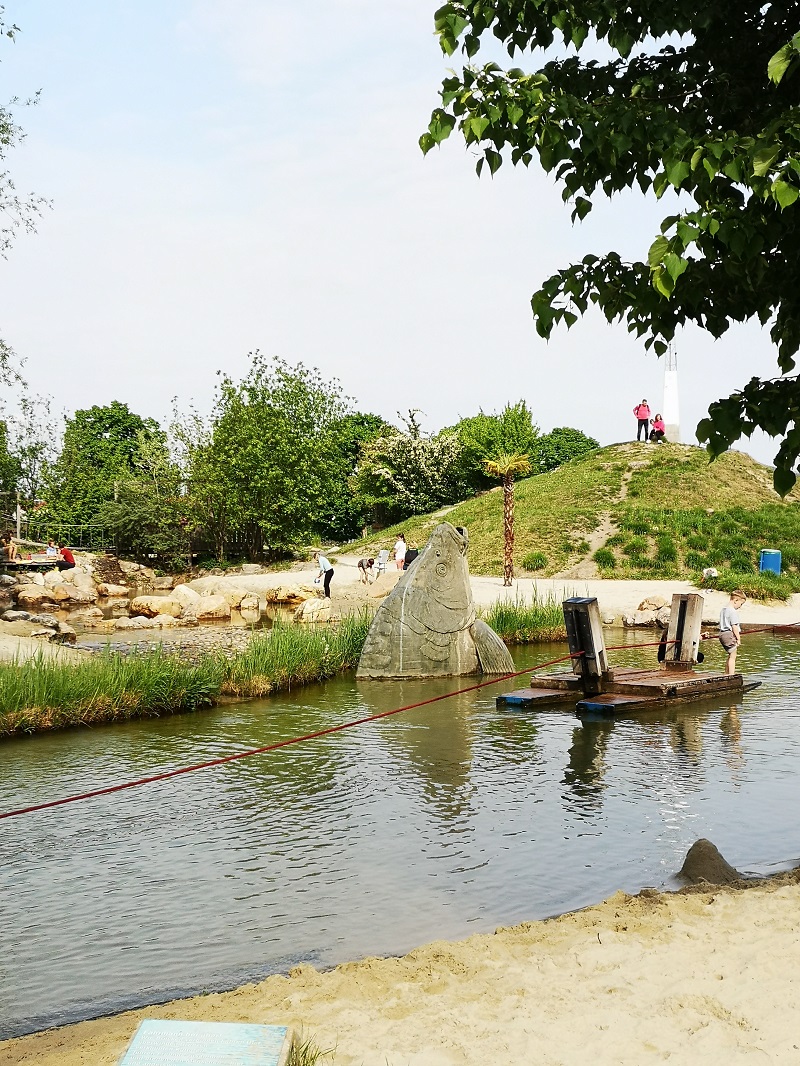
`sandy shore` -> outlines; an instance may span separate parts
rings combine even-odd
[[[361,960],[320,974],[309,965],[227,993],[197,997],[0,1043],[0,1062],[6,1066],[114,1066],[143,1017],[290,1024],[336,1054],[324,1060],[339,1066],[485,1066],[490,1063],[535,1063],[539,1066],[598,1064],[697,1063],[797,1063],[800,1059],[800,875],[795,871],[741,890],[732,887],[665,895],[649,890],[634,898],[618,893],[599,906],[546,921],[530,923],[453,943],[433,942],[401,958]]]

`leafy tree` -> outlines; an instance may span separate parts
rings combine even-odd
[[[328,494],[332,491],[331,473],[326,464],[326,448],[332,425],[346,413],[338,383],[323,380],[319,373],[300,364],[293,367],[278,359],[267,359],[257,351],[251,354],[251,368],[241,383],[222,376],[209,439],[194,446],[189,475],[189,492],[195,516],[213,530],[220,560],[229,541],[236,535],[251,559],[261,558],[265,544],[271,552],[284,550],[308,536],[325,513]]]
[[[502,479],[504,499],[504,557],[503,580],[504,586],[511,587],[513,580],[514,520],[514,480],[517,475],[529,473],[531,468],[528,456],[514,453],[506,453],[498,456],[493,460],[485,460],[486,471],[493,477]]]
[[[611,321],[619,319],[661,355],[679,326],[692,322],[719,338],[733,322],[756,318],[769,327],[783,377],[770,382],[753,378],[743,390],[713,404],[696,431],[714,456],[758,426],[783,439],[776,458],[775,487],[784,494],[793,486],[800,447],[800,382],[793,372],[800,339],[800,37],[796,5],[777,0],[638,0],[450,0],[436,12],[436,29],[446,55],[460,47],[469,62],[490,35],[501,42],[511,57],[528,49],[552,50],[557,36],[577,53],[549,59],[532,72],[470,63],[444,80],[440,102],[420,143],[425,152],[458,128],[478,158],[477,169],[496,173],[505,159],[528,166],[535,157],[561,184],[575,220],[585,218],[597,193],[607,196],[636,187],[659,198],[669,189],[681,192],[683,209],[666,217],[646,256],[629,264],[615,252],[590,256],[547,279],[531,300],[537,331],[547,339],[558,322],[571,326],[592,302]],[[606,60],[598,60],[598,41],[607,46]]]
[[[16,487],[20,493],[22,505],[30,515],[41,498],[48,469],[55,460],[58,453],[58,441],[53,429],[54,419],[49,398],[45,396],[34,396],[23,390],[18,396],[8,420],[10,448],[19,466],[18,478]]]
[[[576,429],[568,427],[559,427],[540,437],[530,457],[533,470],[537,473],[545,472],[556,468],[569,460],[581,457],[598,448],[599,442]]]
[[[357,472],[362,446],[392,431],[392,427],[380,417],[373,414],[359,412],[346,414],[332,423],[326,439],[324,462],[328,472],[329,486],[315,531],[319,536],[339,540],[356,539],[371,520],[373,510],[363,500],[355,495],[351,486],[351,480]]]
[[[129,410],[126,404],[114,401],[111,405],[76,411],[73,417],[67,419],[61,452],[48,473],[47,498],[48,514],[62,523],[73,524],[95,522],[102,508],[118,494],[120,485],[137,476],[140,468],[142,445],[151,443],[166,455],[166,436],[155,420],[142,418]]]
[[[538,447],[540,432],[525,401],[521,400],[514,404],[509,404],[498,414],[486,414],[481,410],[477,415],[461,419],[452,430],[457,434],[463,446],[462,462],[465,485],[465,495],[488,488],[492,483],[492,478],[486,471],[485,460],[508,454],[534,454]]]
[[[5,519],[9,519],[16,505],[16,493],[19,482],[20,472],[20,465],[18,459],[9,451],[8,428],[5,421],[0,420],[0,514]]]
[[[391,431],[363,445],[357,471],[352,481],[353,489],[360,505],[370,509],[378,522],[398,521],[415,514],[426,513],[461,497],[463,446],[457,434],[451,430],[445,430],[435,436],[424,434],[418,419],[419,411],[413,409],[403,421],[406,427],[405,432],[393,426]]]

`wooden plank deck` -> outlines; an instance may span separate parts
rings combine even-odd
[[[538,705],[542,706],[546,704],[566,704],[571,710],[574,706],[576,697],[579,693],[559,689],[533,688],[527,688],[500,695],[496,698],[496,706],[516,706],[529,707]]]

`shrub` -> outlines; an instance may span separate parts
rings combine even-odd
[[[487,612],[482,612],[484,619],[508,644],[522,644],[565,639],[566,631],[561,600],[550,594],[543,598],[535,594],[529,602],[519,595],[514,602],[507,601],[497,601]]]
[[[538,571],[546,568],[548,561],[546,556],[541,551],[534,551],[527,554],[522,560],[522,567],[527,570],[532,571]]]
[[[728,592],[740,589],[751,599],[762,600],[774,599],[785,600],[796,591],[800,591],[800,578],[796,575],[776,575],[768,572],[758,573],[744,573],[726,569],[719,573],[718,577],[706,580],[704,586]]]
[[[594,552],[593,558],[601,570],[612,570],[616,568],[616,558],[612,550],[605,545]]]
[[[638,560],[642,556],[646,555],[648,547],[648,541],[643,537],[632,537],[623,547],[623,552],[627,555]]]

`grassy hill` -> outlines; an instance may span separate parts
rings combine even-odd
[[[773,591],[780,596],[800,586],[800,508],[796,493],[783,502],[773,490],[771,471],[743,453],[730,451],[711,464],[703,448],[680,445],[649,445],[630,443],[603,448],[548,473],[516,482],[515,562],[519,576],[552,575],[661,578],[696,577],[701,569],[712,565],[721,571],[720,588],[749,579],[752,593]],[[391,546],[402,529],[410,545],[422,546],[432,528],[442,519],[469,529],[471,570],[475,574],[499,574],[502,570],[502,492],[499,488],[432,515],[414,517],[365,541],[361,553]],[[766,547],[782,550],[786,581],[774,583],[757,575],[759,550]]]

